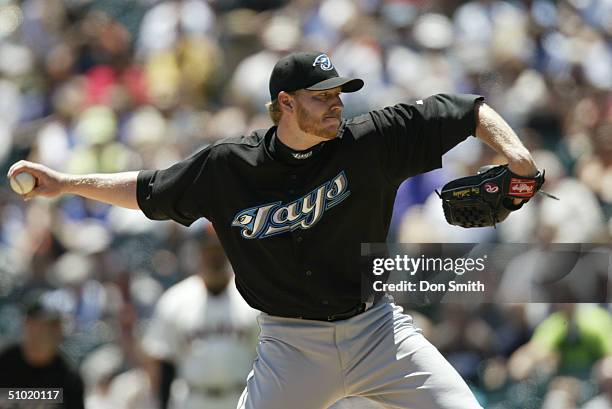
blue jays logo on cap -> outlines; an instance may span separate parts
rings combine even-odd
[[[320,65],[321,69],[325,71],[328,71],[334,68],[331,61],[327,55],[325,54],[320,54],[320,55],[316,57],[313,63],[313,67]]]

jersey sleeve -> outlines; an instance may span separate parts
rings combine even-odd
[[[459,143],[475,133],[476,124],[475,107],[476,102],[485,99],[481,96],[469,94],[438,94],[411,104],[402,103],[379,110],[370,112],[378,138],[377,145],[383,170],[392,181],[399,184],[408,177],[427,172],[442,166],[442,155]]]
[[[144,170],[139,172],[137,179],[137,199],[139,207],[148,218],[155,220],[173,220],[183,225],[188,226],[201,217],[207,217],[207,202],[210,198],[209,164],[212,147],[208,147],[164,170]]]

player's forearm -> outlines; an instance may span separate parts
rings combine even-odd
[[[139,209],[137,198],[137,171],[127,172],[109,174],[68,175],[65,175],[62,192],[64,193],[74,194],[98,201],[113,205],[131,209]]]
[[[476,136],[483,141],[498,153],[506,157],[511,168],[515,173],[526,176],[536,175],[537,171],[534,161],[529,152],[512,129],[502,117],[486,104],[482,103],[477,108],[477,119]]]

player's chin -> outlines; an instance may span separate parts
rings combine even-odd
[[[335,118],[327,118],[324,119],[321,127],[318,136],[325,139],[332,139],[336,137],[338,132],[341,121]]]

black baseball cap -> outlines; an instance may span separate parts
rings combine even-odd
[[[341,86],[343,92],[355,92],[362,88],[364,84],[363,80],[354,78],[340,77],[333,65],[329,57],[323,52],[296,52],[288,55],[280,59],[275,65],[270,78],[269,85],[271,100],[275,100],[281,91],[292,92],[300,89],[315,90],[322,90],[334,88]]]
[[[62,310],[53,296],[53,292],[41,291],[33,291],[24,297],[23,306],[26,317],[46,321],[61,321],[64,314]]]

